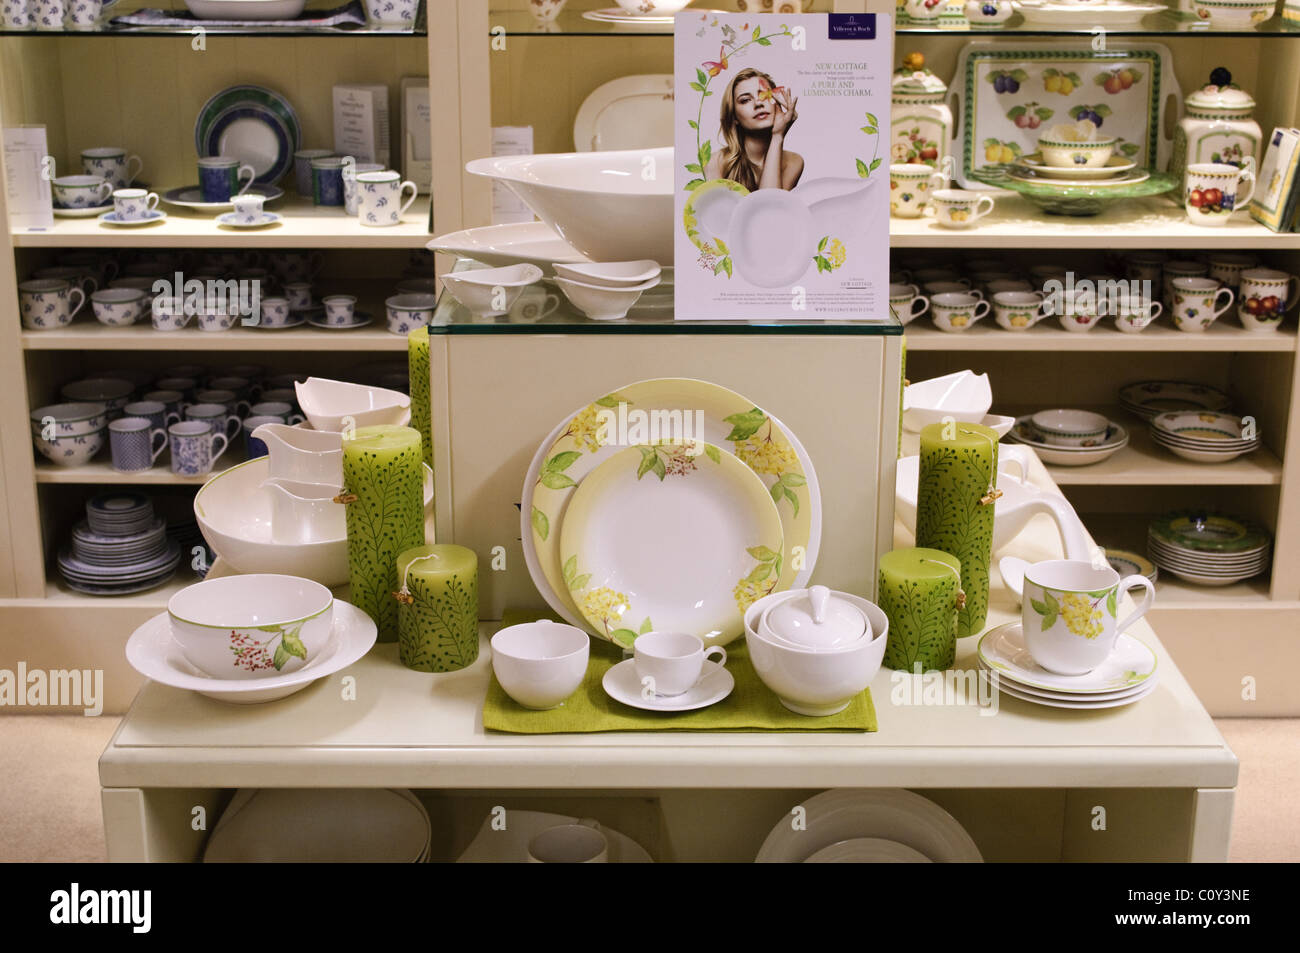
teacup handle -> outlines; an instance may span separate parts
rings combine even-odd
[[[981,320],[989,314],[991,307],[989,302],[981,299],[976,304],[972,317],[972,325]]]
[[[98,193],[97,198],[102,205],[103,200],[109,197],[114,190],[114,185],[110,180],[105,179],[95,188]]]
[[[981,218],[992,212],[995,206],[994,200],[990,197],[986,195],[982,195],[978,200],[973,215],[975,219]]]
[[[171,412],[165,412],[165,427],[170,427],[172,423],[177,423],[181,422],[182,418],[181,414],[172,410]]]
[[[970,287],[967,292],[969,294],[973,296],[979,300],[984,300],[984,295],[981,290],[976,288]]]
[[[922,295],[917,295],[913,300],[911,304],[911,318],[914,319],[926,313],[930,307],[930,299]],[[922,304],[919,310],[916,306],[918,301]]]
[[[98,282],[95,277],[88,275],[81,279],[80,285],[86,295],[93,295],[98,289]]]
[[[400,207],[397,214],[399,219],[409,208],[414,202],[418,196],[418,185],[411,180],[404,180],[399,187],[399,196],[406,191],[408,187],[411,191],[410,198],[403,203]]]
[[[560,300],[558,295],[548,293],[545,298],[542,311],[538,319],[547,317],[550,314],[559,306]]]
[[[159,205],[160,197],[157,193],[149,192],[145,197],[144,201],[146,208],[150,211],[156,210],[157,206]]]
[[[210,434],[213,451],[210,458],[214,462],[222,456],[229,446],[229,440],[225,434],[220,432],[213,432]],[[221,444],[221,450],[215,450],[216,444],[219,440]]]
[[[1246,156],[1246,161],[1238,175],[1238,194],[1234,204],[1235,209],[1243,207],[1252,199],[1256,189],[1256,180],[1253,157]],[[1242,195],[1242,190],[1246,185],[1250,186]]]
[[[300,414],[289,414],[285,421],[286,425],[293,426],[305,422],[305,417]]]
[[[1135,612],[1121,622],[1117,623],[1115,631],[1116,638],[1148,611],[1153,603],[1155,594],[1154,585],[1151,580],[1142,575],[1134,574],[1124,578],[1118,583],[1117,594],[1125,593],[1129,590],[1139,586],[1145,589],[1146,593],[1142,602]]]
[[[1045,296],[1040,298],[1040,302],[1031,325],[1039,322],[1050,316],[1054,313],[1052,308]]]
[[[1027,482],[1028,476],[1028,448],[1008,445],[999,445],[999,462],[1014,463],[1019,470],[1019,481],[1023,483]]]
[[[1221,287],[1215,294],[1216,309],[1213,316],[1216,318],[1226,312],[1232,305],[1235,298],[1235,294],[1231,288],[1225,287]],[[1228,297],[1223,307],[1217,307],[1218,297],[1226,293]]]
[[[70,308],[69,320],[78,313],[84,305],[86,300],[86,293],[79,287],[73,287],[69,289],[69,299],[76,295],[77,299],[77,306]]]
[[[104,272],[103,281],[110,282],[116,278],[119,272],[119,265],[115,259],[107,259],[104,263]],[[110,187],[106,197],[111,194],[112,190],[111,183],[107,183]]]
[[[714,645],[705,649],[703,655],[704,660],[708,660],[713,653],[718,653],[717,665],[725,665],[727,658],[727,654],[725,648],[719,645]]]
[[[162,429],[154,429],[150,431],[151,447],[151,464],[156,461],[163,451],[167,448],[169,440],[167,432]],[[155,447],[153,446],[156,437],[162,437],[161,442]]]
[[[139,176],[143,169],[143,160],[137,155],[129,155],[126,161],[127,171],[126,181],[128,186]],[[136,168],[131,172],[131,167],[134,162]]]
[[[251,165],[240,165],[237,170],[237,180],[242,180],[246,171],[248,176],[247,180],[235,194],[242,195],[248,192],[256,178],[256,171]]]
[[[1283,313],[1288,313],[1298,304],[1300,304],[1300,280],[1295,276],[1289,276],[1287,282],[1288,295]]]
[[[1153,321],[1159,317],[1163,311],[1163,303],[1159,300],[1151,300],[1148,305],[1148,318]]]

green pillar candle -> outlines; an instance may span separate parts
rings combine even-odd
[[[959,611],[958,638],[978,634],[986,621],[994,514],[993,491],[996,487],[998,434],[989,428],[978,424],[949,422],[926,425],[920,433],[920,460],[915,545],[950,553],[958,558],[966,603]]]
[[[418,431],[422,439],[423,458],[428,467],[433,468],[433,449],[431,427],[429,334],[427,327],[422,326],[410,332],[408,337],[409,392],[411,399],[411,426]]]
[[[928,548],[896,549],[881,556],[879,564],[878,604],[889,620],[889,632],[883,663],[890,668],[913,672],[919,663],[921,672],[948,669],[954,664],[960,587],[959,559],[948,553]]]
[[[396,561],[399,552],[424,544],[423,495],[423,462],[420,433],[408,427],[381,425],[358,428],[343,443],[343,491],[352,497],[346,508],[351,601],[377,623],[379,642],[397,640],[397,604],[392,595],[398,588]]]
[[[453,544],[432,544],[408,549],[398,555],[396,567],[401,586],[398,609],[399,655],[403,664],[415,670],[427,672],[452,672],[472,664],[478,657],[477,557],[473,550]]]

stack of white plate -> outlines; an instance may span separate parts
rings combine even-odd
[[[87,504],[87,520],[74,527],[70,545],[59,553],[57,562],[60,573],[70,588],[93,595],[117,595],[143,591],[157,587],[172,577],[181,558],[180,546],[168,537],[166,522],[155,517],[152,504],[147,497],[135,493],[121,493],[96,497]]]
[[[696,633],[711,644],[726,644],[744,633],[743,610],[769,593],[806,587],[819,555],[822,515],[820,489],[811,459],[790,428],[746,397],[709,382],[682,378],[639,381],[600,395],[563,417],[540,445],[525,478],[521,505],[523,548],[530,575],[548,604],[568,623],[625,646],[650,629]]]
[[[1143,381],[1127,385],[1119,391],[1120,405],[1138,417],[1148,421],[1164,413],[1188,411],[1224,412],[1230,405],[1230,400],[1224,392],[1209,385],[1192,382],[1176,381]]]
[[[1007,696],[1049,707],[1067,709],[1104,709],[1127,705],[1151,693],[1157,685],[1155,654],[1144,642],[1127,633],[1121,633],[1110,656],[1099,667],[1084,675],[1075,676],[1055,674],[1036,664],[1025,644],[1021,622],[1012,622],[992,629],[981,638],[977,650],[980,669],[995,678],[998,689]]]
[[[1196,510],[1167,512],[1148,525],[1148,553],[1158,566],[1189,582],[1210,586],[1229,585],[1262,573],[1268,568],[1272,539],[1267,528],[1247,518]]]
[[[1153,441],[1178,456],[1195,462],[1210,463],[1226,462],[1258,448],[1259,440],[1258,435],[1244,436],[1242,418],[1223,413],[1203,410],[1163,413],[1150,420],[1150,431]]]
[[[1118,423],[1109,420],[1106,433],[1095,445],[1075,447],[1058,445],[1046,442],[1032,423],[1032,415],[1025,415],[1018,418],[1007,436],[1008,440],[1031,447],[1045,464],[1061,466],[1077,466],[1095,464],[1105,460],[1129,444],[1129,435],[1126,429]]]

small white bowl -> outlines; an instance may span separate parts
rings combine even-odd
[[[1193,0],[1192,7],[1197,17],[1202,20],[1208,20],[1211,26],[1227,29],[1247,27],[1267,21],[1274,15],[1275,3],[1256,0]]]
[[[124,288],[109,288],[92,293],[91,298],[93,310],[97,320],[108,326],[128,326],[134,323],[143,312],[147,294],[140,289]]]
[[[33,409],[29,415],[34,436],[39,436],[44,427],[46,418],[52,418],[55,429],[52,436],[73,436],[90,434],[104,429],[107,425],[109,409],[108,405],[102,402],[75,402],[51,404]]]
[[[558,262],[551,264],[556,275],[570,280],[603,287],[622,288],[644,283],[661,276],[662,268],[657,262],[646,259],[636,261],[622,262],[568,264]]]
[[[573,305],[593,320],[618,320],[624,318],[644,292],[659,285],[659,277],[640,284],[618,288],[599,286],[557,276],[555,281]]]
[[[1051,409],[1032,414],[1031,424],[1047,444],[1066,447],[1082,447],[1092,445],[1106,434],[1110,421],[1103,415],[1085,411],[1066,409]]]
[[[272,574],[246,574],[207,580],[187,587],[170,598],[167,609],[173,638],[186,659],[209,676],[225,679],[248,679],[288,674],[311,662],[328,641],[333,617],[333,596],[328,588],[316,582],[296,576]]]
[[[918,433],[925,425],[942,422],[947,415],[964,422],[980,422],[987,414],[992,403],[991,385],[987,374],[976,375],[973,370],[965,370],[912,384],[904,388],[903,399],[904,412],[903,421],[905,430]]]
[[[1116,138],[1102,136],[1091,140],[1079,142],[1072,142],[1041,137],[1038,141],[1039,150],[1045,163],[1049,166],[1067,168],[1099,168],[1105,166],[1114,153]]]
[[[347,382],[310,377],[304,382],[294,382],[298,405],[315,430],[340,433],[344,428],[345,418],[351,417],[355,427],[360,427],[383,424],[402,425],[410,421],[411,397],[398,391]]]
[[[544,272],[533,264],[517,264],[508,266],[444,274],[442,280],[446,289],[472,313],[477,316],[495,316],[508,313],[515,301],[526,287],[540,281]]]
[[[105,445],[107,438],[107,428],[85,434],[57,436],[52,439],[46,439],[37,432],[33,434],[34,443],[41,455],[56,465],[70,467],[80,466],[89,462]]]
[[[509,696],[525,708],[540,710],[555,708],[576,691],[582,682],[587,669],[590,641],[586,632],[573,626],[544,620],[506,627],[491,638],[492,664],[496,678]]]

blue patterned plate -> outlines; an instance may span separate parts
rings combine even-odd
[[[301,147],[301,127],[293,107],[282,95],[264,87],[253,85],[239,85],[222,90],[209,99],[200,110],[195,125],[195,144],[200,157],[233,156],[256,170],[255,184],[273,185],[293,169],[293,153]]]

